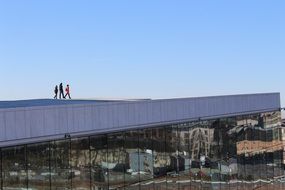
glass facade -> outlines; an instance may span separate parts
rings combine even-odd
[[[206,189],[221,190],[241,190],[245,189],[280,190],[285,188],[284,166],[285,162],[284,153],[285,131],[281,125],[281,116],[280,111],[272,112],[191,122],[141,129],[74,138],[69,138],[53,141],[1,148],[1,168],[0,185],[3,190],[14,189],[51,190],[66,190],[70,189],[83,190],[104,190],[111,189],[138,190],[202,190]]]

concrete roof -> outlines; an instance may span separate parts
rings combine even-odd
[[[190,98],[169,99],[159,100],[114,101],[96,100],[48,100],[50,99],[34,100],[10,101],[0,102],[0,147],[47,140],[64,138],[65,134],[69,134],[73,136],[87,135],[101,133],[105,133],[130,129],[139,128],[150,127],[158,125],[165,125],[187,121],[224,117],[269,111],[280,110],[280,93],[267,93],[265,94],[253,94]]]

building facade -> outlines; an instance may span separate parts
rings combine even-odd
[[[225,189],[229,190],[254,189],[278,190],[285,189],[284,170],[284,130],[281,124],[280,99],[278,92],[268,94],[261,94],[161,100],[114,101],[110,102],[84,101],[41,101],[13,102],[0,104],[1,150],[1,189],[64,190],[62,189],[91,190],[123,189],[128,190],[170,190],[175,189],[184,190]]]

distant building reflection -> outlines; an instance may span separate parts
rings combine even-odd
[[[117,189],[195,189],[274,189],[278,190],[285,189],[284,176],[284,163],[285,131],[281,124],[281,116],[279,111],[271,112],[191,122],[121,132],[76,138],[5,148],[1,149],[2,161],[2,173],[3,189],[17,189],[24,188],[28,182],[29,188],[36,189],[90,189],[94,190]]]

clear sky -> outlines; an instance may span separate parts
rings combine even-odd
[[[266,92],[280,92],[284,97],[285,65],[285,0],[251,0],[227,1],[200,0],[195,1],[189,0],[143,0],[139,1],[129,0],[98,1],[94,0],[87,1],[57,0],[40,1],[36,0],[0,0],[0,100],[43,98],[53,98],[53,87],[60,82],[69,83],[71,87],[71,93],[74,98],[162,98],[185,97]]]

